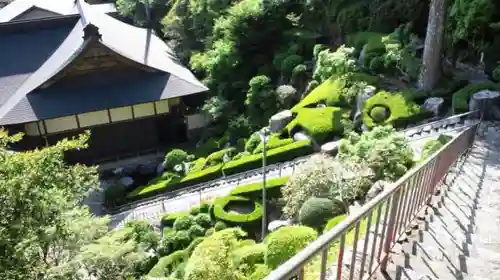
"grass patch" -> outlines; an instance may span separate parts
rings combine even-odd
[[[349,110],[336,107],[324,107],[322,108],[304,108],[298,109],[298,114],[285,128],[290,136],[299,131],[303,130],[309,134],[317,143],[322,143],[335,135],[342,133],[343,129],[341,122],[342,118],[349,118]]]

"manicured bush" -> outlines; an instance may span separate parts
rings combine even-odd
[[[326,232],[330,230],[336,226],[338,224],[343,221],[346,217],[346,215],[339,215],[329,220],[326,225],[323,231],[324,232]]]
[[[245,151],[251,153],[256,149],[259,144],[260,144],[261,140],[258,134],[256,133],[255,133],[251,135],[251,136],[248,140],[245,145]]]
[[[279,147],[269,151],[266,156],[267,164],[273,164],[275,163],[289,161],[297,157],[304,156],[313,153],[313,148],[309,140],[301,140],[285,146]],[[224,165],[223,172],[225,175],[229,175],[238,173],[258,168],[262,166],[262,154],[257,154],[244,157],[237,160],[230,161]]]
[[[170,279],[174,280],[177,279],[183,279],[185,270],[186,262],[184,262],[177,265],[177,266],[173,273],[171,274]]]
[[[231,147],[213,153],[209,155],[206,159],[205,167],[209,167],[218,165],[224,163],[224,157],[226,153],[229,158],[229,160],[236,150],[235,148]]]
[[[185,250],[186,253],[190,256],[194,250],[205,238],[206,237],[196,237],[189,245]]]
[[[248,280],[261,280],[263,279],[270,274],[272,270],[266,265],[264,264],[258,264],[254,266],[254,271],[248,278]]]
[[[388,35],[388,34],[373,32],[359,32],[355,33],[346,35],[346,41],[347,45],[354,47],[360,51],[365,47],[365,53],[374,53],[372,52],[379,53],[385,51],[385,46],[382,42],[382,38]]]
[[[397,124],[403,124],[403,121],[406,121],[410,119],[413,121],[429,117],[431,113],[423,109],[415,103],[406,99],[403,93],[393,93],[381,91],[366,101],[362,111],[362,119],[365,126],[371,129],[377,124],[393,124],[397,121]],[[377,123],[372,117],[372,110],[376,107],[385,107],[388,115],[383,122]]]
[[[214,229],[215,231],[219,231],[223,230],[227,228],[227,226],[224,222],[220,221],[217,221],[215,224]]]
[[[164,172],[160,177],[156,178],[148,185],[142,186],[137,188],[133,191],[127,194],[127,199],[140,199],[144,197],[153,195],[170,189],[169,187],[179,181],[181,177],[179,175],[169,172]]]
[[[201,171],[205,166],[206,159],[203,157],[197,159],[193,162],[192,162],[189,168],[189,172],[194,172]]]
[[[266,237],[264,242],[267,247],[265,258],[265,262],[271,269],[275,269],[300,251],[317,238],[317,232],[312,228],[304,226],[285,226],[287,227],[282,227],[271,233]]]
[[[180,164],[186,161],[188,157],[188,153],[180,149],[174,149],[172,150],[166,154],[163,165],[164,165],[165,169],[168,170],[172,171],[176,165]]]
[[[440,149],[448,142],[453,138],[449,135],[441,134],[437,139],[433,139],[429,140],[424,144],[420,158],[420,162],[426,159],[432,155]]]
[[[196,225],[192,225],[188,230],[189,234],[191,238],[201,237],[205,235],[205,228],[202,227],[202,226],[195,224]]]
[[[170,213],[166,214],[162,217],[161,222],[162,226],[167,227],[171,227],[177,219],[178,218],[184,216],[189,216],[189,212],[176,212],[174,213]]]
[[[212,234],[216,232],[215,228],[210,228],[206,231],[205,236],[206,237],[211,236]]]
[[[371,118],[373,119],[375,123],[380,123],[384,122],[387,118],[387,110],[385,107],[381,106],[377,106],[373,107],[370,113]]]
[[[246,240],[242,240],[238,242],[237,247],[237,248],[246,247],[244,246],[249,246],[257,244],[255,241],[256,240],[248,239],[244,239]]]
[[[261,198],[263,185],[261,181],[257,183],[255,183],[244,185],[240,185],[233,189],[230,194],[234,196],[242,196],[247,197],[253,199],[257,199]],[[270,179],[266,181],[266,197],[269,199],[281,197],[281,187],[288,181],[288,177],[282,177],[278,178]]]
[[[290,144],[294,142],[293,139],[289,138],[285,138],[285,139],[280,138],[280,134],[276,133],[270,136],[266,144],[266,150],[268,151],[273,149],[276,148]],[[255,154],[262,153],[263,147],[263,143],[260,143],[253,151],[252,153]]]
[[[337,215],[345,213],[345,209],[342,202],[335,202],[327,198],[312,197],[306,200],[300,209],[299,214],[299,220],[302,225],[308,226],[317,229],[319,229],[323,227],[329,219]]]
[[[184,250],[180,250],[175,252],[174,252],[167,256],[160,258],[157,264],[149,271],[148,276],[151,277],[165,277],[170,275],[176,268],[180,264],[187,260],[188,256]]]
[[[336,135],[342,134],[343,128],[341,120],[349,118],[349,110],[336,107],[324,107],[322,108],[302,108],[297,110],[298,114],[286,127],[287,132],[291,138],[295,132],[304,131],[318,143],[323,143]]]
[[[468,104],[470,99],[472,95],[482,90],[489,90],[500,91],[500,85],[492,82],[479,82],[470,84],[459,90],[453,93],[452,104],[454,113],[466,112],[470,109]]]
[[[189,212],[191,216],[195,216],[199,214],[200,213],[200,209],[199,206],[194,206],[196,207],[192,207],[189,211]]]
[[[259,243],[261,244],[257,244],[246,246],[241,247],[233,251],[233,259],[236,266],[246,265],[251,267],[255,265],[260,263],[264,263],[265,252],[267,248],[265,244]]]
[[[173,224],[173,228],[178,231],[181,230],[188,230],[191,226],[195,224],[195,222],[193,216],[188,215],[185,215],[178,217]]]
[[[220,165],[217,165],[202,169],[201,171],[188,173],[185,177],[181,179],[177,185],[171,187],[177,189],[188,185],[192,185],[203,182],[210,181],[222,176],[221,172],[223,164],[218,164]]]
[[[212,209],[215,219],[220,220],[232,225],[243,225],[260,221],[263,215],[262,210],[262,206],[259,202],[253,201],[247,198],[239,196],[228,196],[219,198],[214,201]],[[232,211],[228,211],[227,208],[231,206],[231,204],[235,204],[248,206],[252,210],[247,213],[240,213]]]
[[[206,213],[200,213],[194,217],[194,220],[196,224],[206,229],[210,227],[211,227],[212,223],[210,216]]]
[[[190,235],[189,231],[185,230],[178,230],[180,231],[176,231],[175,236],[174,236],[172,241],[173,245],[173,248],[177,250],[185,249],[190,243],[192,239]]]
[[[232,159],[233,160],[238,160],[242,158],[243,157],[251,155],[252,153],[244,151],[245,152],[241,152],[235,155]]]

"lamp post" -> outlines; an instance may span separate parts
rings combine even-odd
[[[263,210],[262,223],[262,228],[261,237],[263,241],[266,234],[267,228],[267,222],[266,191],[266,146],[268,138],[268,130],[269,129],[265,128],[260,131],[259,135],[263,146],[262,153],[262,174],[263,172],[262,179],[263,179],[262,186],[262,206]]]

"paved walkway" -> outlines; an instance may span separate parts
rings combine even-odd
[[[462,279],[469,280],[500,279],[500,145],[494,143],[500,139],[490,139],[486,141],[477,141],[468,157],[460,168],[455,169],[454,180],[443,185],[439,205],[433,209],[423,227],[415,231],[401,247],[395,249],[390,258],[387,273],[381,273],[373,279],[415,280],[426,279]]]

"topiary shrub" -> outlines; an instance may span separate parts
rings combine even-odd
[[[212,222],[209,214],[204,213],[200,213],[194,217],[194,220],[196,224],[206,229],[210,228],[212,224]]]
[[[164,215],[161,220],[161,225],[164,227],[172,227],[175,221],[180,217],[185,216],[189,216],[189,212],[178,212],[174,213],[169,213]]]
[[[193,217],[189,215],[185,215],[178,217],[173,224],[173,228],[178,231],[181,230],[188,230],[195,222]]]
[[[228,157],[229,158],[229,160],[236,150],[235,148],[231,147],[213,153],[209,155],[206,159],[205,167],[209,167],[224,163],[224,157]]]
[[[188,230],[188,232],[191,238],[193,239],[197,237],[201,237],[205,235],[205,230],[202,226],[195,224],[196,225],[192,225]]]
[[[260,144],[261,140],[258,134],[252,134],[250,138],[248,140],[245,145],[245,151],[249,153],[252,153],[259,144]]]
[[[284,128],[287,130],[290,137],[295,133],[302,130],[312,137],[317,143],[323,143],[336,135],[340,135],[343,130],[341,120],[349,118],[349,110],[336,107],[324,107],[322,108],[305,108],[299,109],[297,116]]]
[[[200,209],[200,213],[206,213],[206,214],[210,213],[210,209],[211,205],[207,203],[204,202],[200,204],[199,209]]]
[[[233,260],[236,266],[245,265],[251,267],[255,265],[260,263],[264,263],[264,259],[267,248],[265,244],[259,243],[261,244],[257,244],[246,246],[244,246],[234,250],[232,254],[233,256]]]
[[[240,185],[235,188],[231,190],[230,195],[237,196],[242,196],[247,197],[253,199],[260,199],[262,195],[262,189],[263,185],[261,181],[257,183],[255,183],[244,185]],[[281,197],[281,187],[288,181],[288,177],[280,177],[282,178],[277,178],[266,180],[266,195],[268,199],[278,198]]]
[[[341,202],[336,203],[330,199],[326,198],[312,197],[306,200],[300,209],[299,214],[299,220],[301,224],[314,228],[318,229],[323,228],[328,219],[338,215],[346,212],[346,210]]]
[[[185,230],[181,230],[176,232],[174,238],[173,236],[172,242],[173,248],[177,250],[181,250],[187,247],[190,243],[192,239],[190,235],[189,231]]]
[[[259,280],[263,279],[270,274],[272,270],[266,265],[264,264],[258,264],[254,266],[254,271],[249,277],[248,275],[248,280]]]
[[[206,238],[204,237],[196,237],[189,245],[185,250],[185,251],[190,257],[194,249]]]
[[[212,234],[216,232],[215,229],[216,228],[211,228],[207,229],[207,230],[205,234],[205,237],[211,236]]]
[[[383,122],[387,119],[388,113],[388,109],[382,106],[376,106],[374,107],[373,107],[370,113],[370,115],[374,121],[374,122],[378,123],[382,123]]]
[[[290,144],[294,142],[293,139],[289,138],[285,138],[283,139],[281,138],[279,133],[276,133],[271,135],[267,141],[266,146],[266,150],[269,151],[276,148],[284,146]],[[261,142],[252,152],[253,154],[257,154],[262,153],[263,148],[263,144]]]
[[[275,269],[280,265],[296,254],[317,238],[317,232],[312,228],[304,226],[285,226],[287,227],[282,227],[268,235],[265,239],[264,243],[267,248],[265,256],[265,262],[271,269]]]
[[[339,215],[329,220],[325,226],[323,232],[326,232],[330,230],[336,226],[338,224],[343,221],[346,217],[346,215]]]
[[[163,164],[166,170],[168,170],[173,171],[175,166],[182,163],[186,161],[188,157],[188,153],[180,149],[174,149],[172,150],[166,154]]]
[[[167,256],[160,258],[157,264],[149,271],[148,276],[151,277],[165,277],[169,276],[173,272],[174,272],[178,265],[182,263],[187,260],[188,256],[185,251],[180,250],[174,252]]]
[[[217,219],[233,225],[243,225],[260,221],[262,217],[262,205],[256,201],[252,201],[248,198],[237,196],[226,196],[215,200],[213,206],[213,216]],[[231,209],[231,208],[240,210],[245,207],[244,211],[248,210],[248,212],[237,212]]]
[[[224,222],[220,221],[217,221],[215,224],[214,229],[215,231],[219,231],[223,230],[227,228],[227,226]]]

